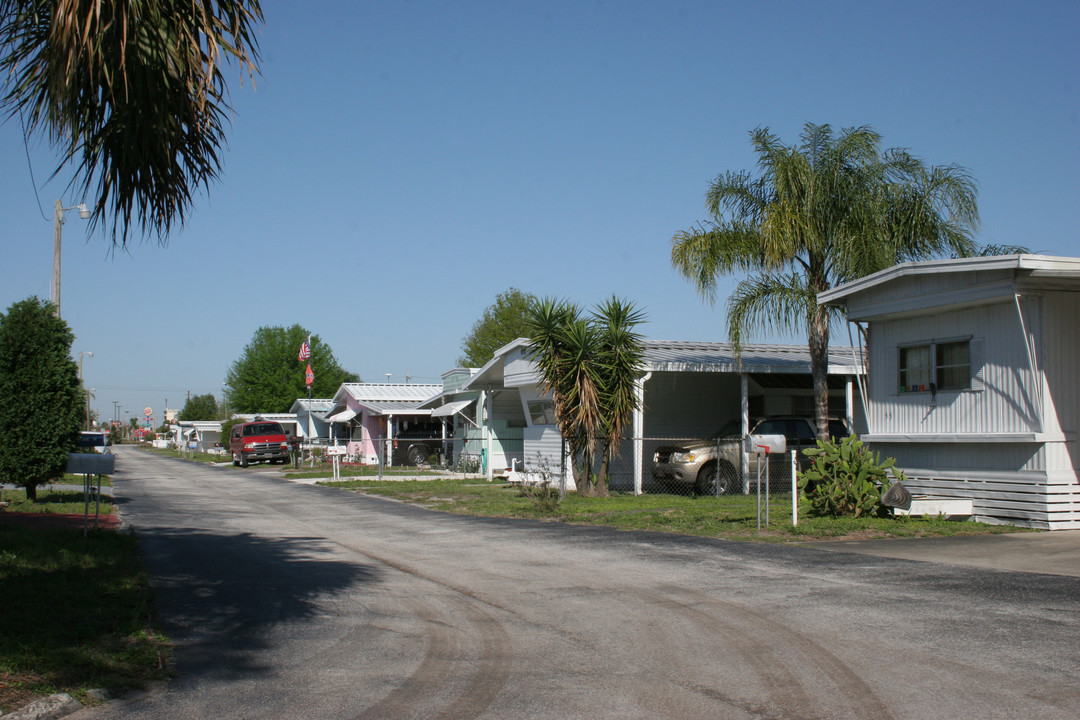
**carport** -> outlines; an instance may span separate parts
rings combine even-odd
[[[639,385],[640,408],[635,414],[633,428],[633,457],[629,463],[624,458],[613,464],[611,475],[641,494],[650,459],[657,444],[673,439],[706,438],[730,422],[739,422],[740,434],[746,435],[755,419],[775,415],[813,416],[814,398],[808,346],[799,345],[761,344],[744,345],[738,355],[730,343],[714,343],[645,340],[644,372]],[[830,391],[830,416],[842,418],[857,432],[865,425],[865,414],[854,390],[854,378],[864,370],[850,346],[829,348],[828,384]],[[743,474],[747,471],[745,456]]]

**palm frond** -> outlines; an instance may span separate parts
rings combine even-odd
[[[175,225],[184,223],[196,193],[218,177],[229,107],[222,67],[234,61],[252,80],[257,73],[258,48],[254,30],[263,21],[259,0],[198,0],[194,2],[164,2],[160,0],[99,0],[0,0],[0,46],[6,50],[0,62],[4,78],[3,106],[9,115],[22,114],[28,136],[43,132],[61,154],[56,173],[71,165],[80,193],[96,195],[90,227],[110,226],[114,243],[124,246],[133,227],[164,242]]]
[[[780,332],[789,333],[805,329],[806,320],[818,310],[817,299],[817,290],[807,284],[806,277],[798,272],[786,275],[768,275],[756,274],[749,276],[738,283],[727,304],[728,337],[739,353],[744,338],[756,333]]]

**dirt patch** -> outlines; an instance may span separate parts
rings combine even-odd
[[[21,708],[34,701],[46,697],[27,689],[26,685],[32,685],[41,679],[26,675],[22,675],[0,672],[0,714],[11,712]]]

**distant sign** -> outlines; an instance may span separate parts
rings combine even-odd
[[[329,456],[341,456],[347,454],[347,446],[328,446],[326,449],[326,454]]]
[[[153,414],[152,408],[148,407],[147,406],[144,410],[144,416],[148,417],[148,418],[152,416]]]

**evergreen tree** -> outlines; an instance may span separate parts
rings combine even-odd
[[[76,448],[84,414],[84,395],[80,386],[77,364],[71,357],[71,347],[74,337],[66,323],[54,315],[55,305],[32,297],[13,304],[0,318],[0,473],[0,479],[24,487],[30,500],[36,500],[36,487],[63,476],[69,454]]]

